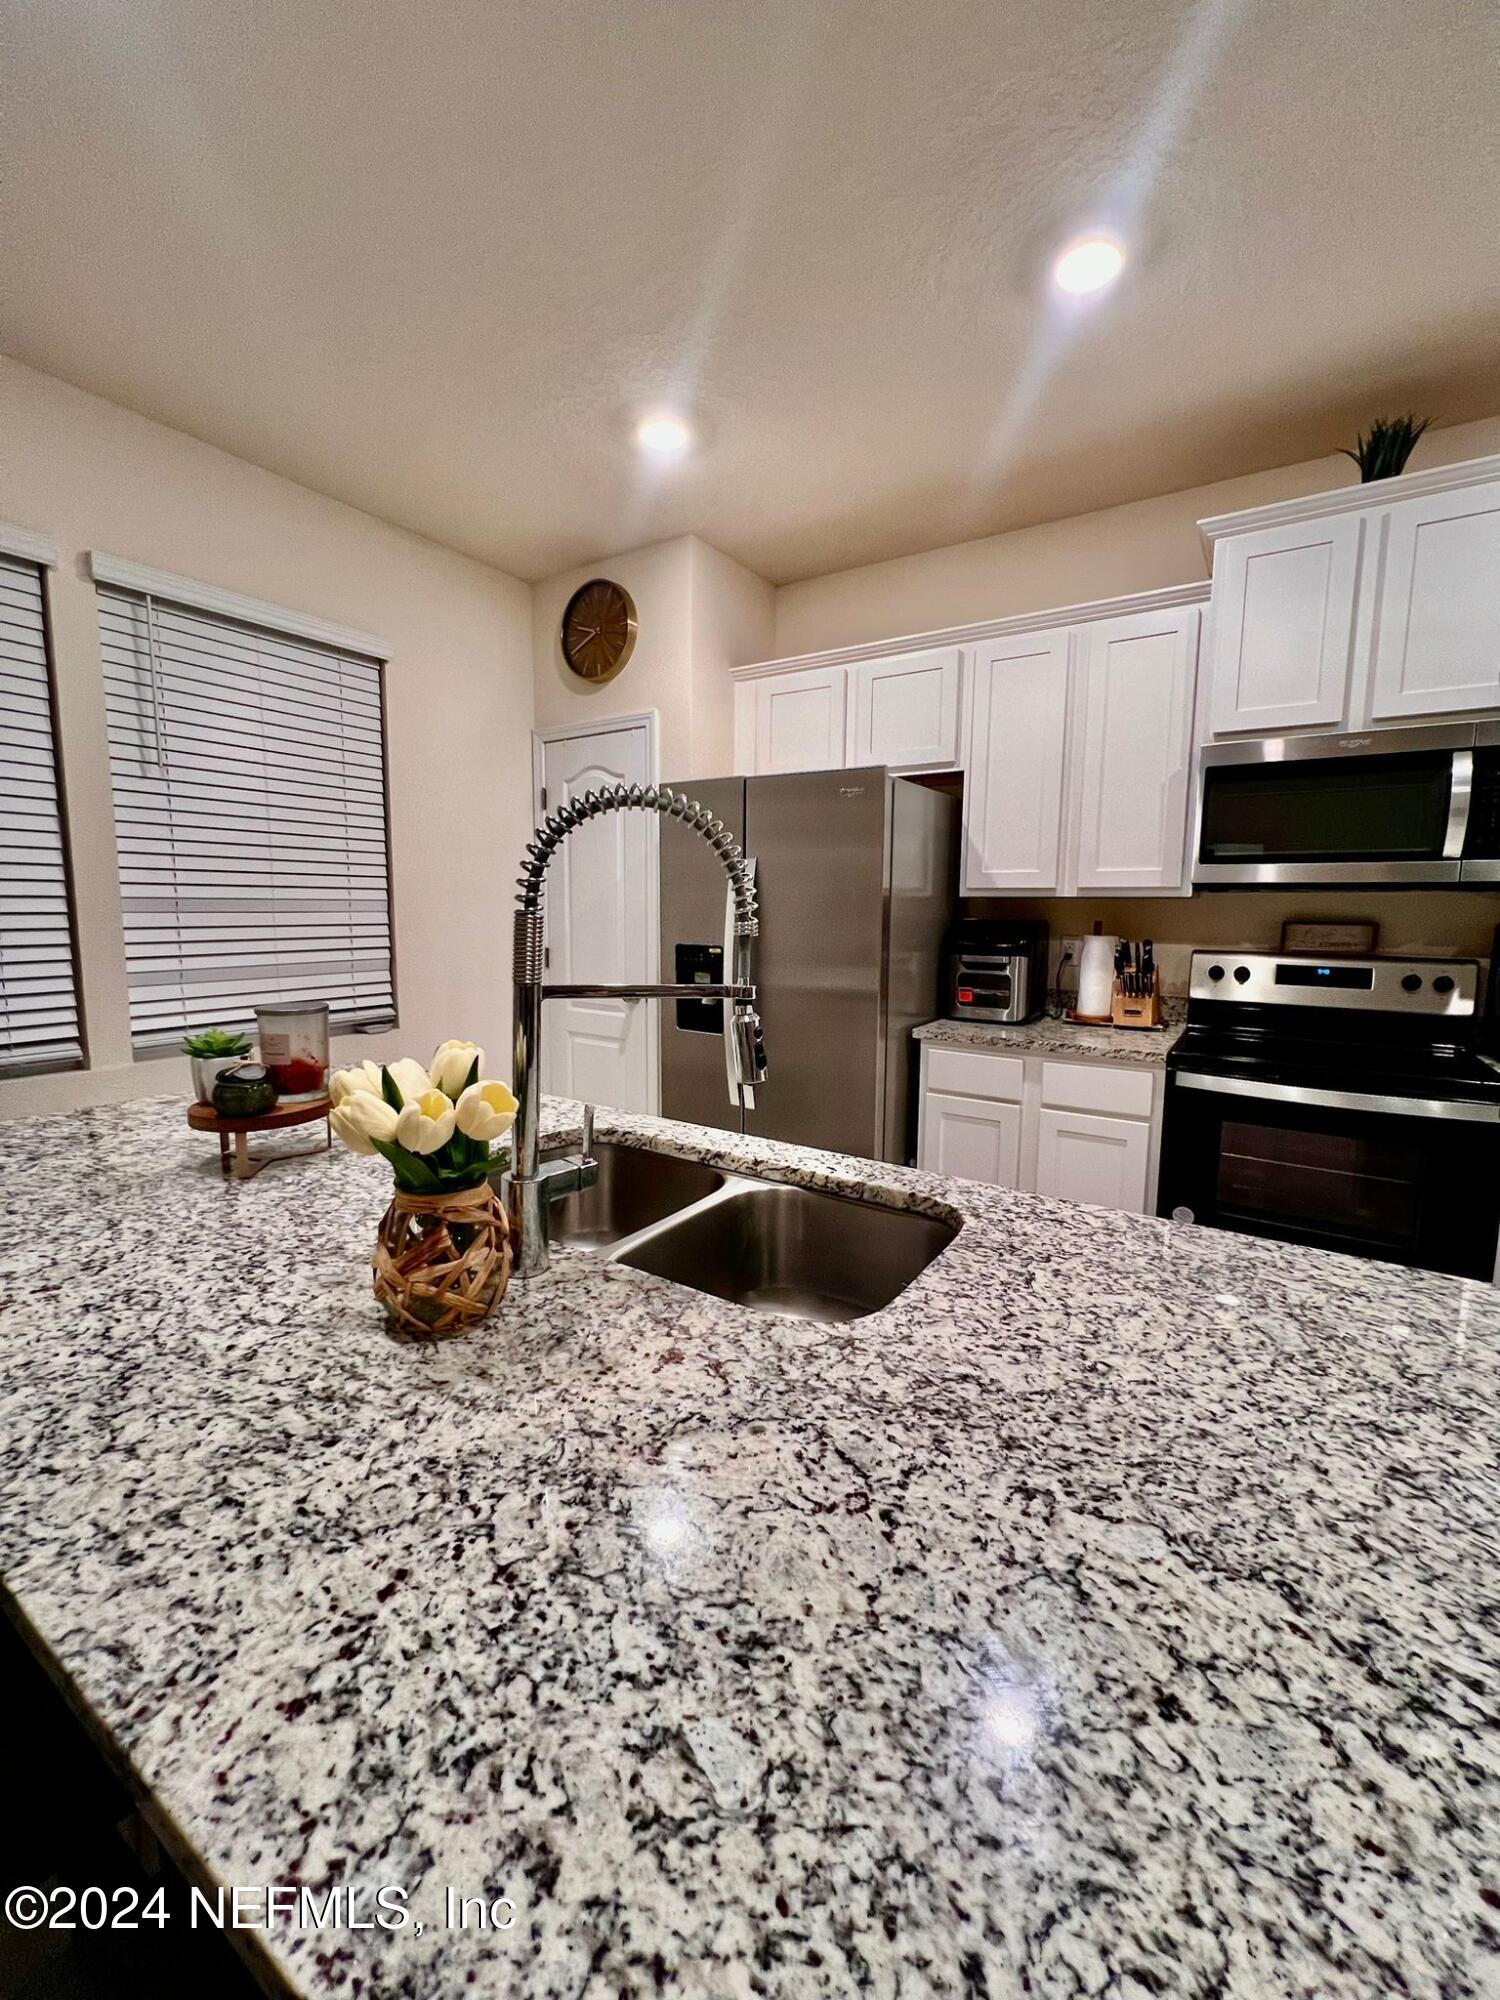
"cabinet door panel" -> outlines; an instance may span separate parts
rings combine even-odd
[[[1215,734],[1269,732],[1285,728],[1338,724],[1345,716],[1354,639],[1362,523],[1358,515],[1347,515],[1226,537],[1215,546],[1212,598],[1212,727]]]
[[[926,1052],[926,1075],[934,1089],[958,1096],[1019,1102],[1023,1095],[1025,1066],[1022,1057],[1006,1056],[982,1050],[933,1045]]]
[[[1011,1187],[1018,1186],[1022,1110],[1020,1105],[968,1098],[943,1092],[923,1091],[919,1163],[926,1171]]]
[[[1057,1109],[1151,1119],[1154,1089],[1152,1072],[1102,1062],[1076,1061],[1044,1061],[1041,1066],[1041,1097],[1043,1105]]]
[[[977,652],[973,663],[965,779],[962,880],[963,892],[981,894],[1002,889],[1042,894],[1059,888],[1070,638],[1067,628],[1054,628],[991,643]]]
[[[1147,1211],[1147,1174],[1150,1149],[1150,1121],[1042,1108],[1039,1117],[1036,1193],[1136,1213]]]
[[[847,671],[843,666],[773,675],[747,682],[753,702],[753,773],[757,775],[843,767],[847,760]]]
[[[1374,649],[1371,714],[1380,719],[1443,714],[1500,708],[1500,483],[1398,503],[1387,516],[1385,553]]]
[[[883,764],[894,770],[950,768],[958,762],[960,651],[955,646],[861,663],[849,670],[853,687],[854,720],[850,761],[854,765]]]
[[[1178,889],[1183,882],[1198,622],[1197,610],[1189,608],[1102,621],[1083,634],[1085,664],[1077,889]]]

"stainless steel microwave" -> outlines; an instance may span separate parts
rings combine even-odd
[[[1500,882],[1500,723],[1467,723],[1330,735],[1291,736],[1211,745],[1202,748],[1193,881],[1199,887],[1463,885]]]

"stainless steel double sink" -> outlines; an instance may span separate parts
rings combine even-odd
[[[598,1252],[612,1262],[642,1270],[742,1306],[822,1322],[847,1322],[878,1310],[900,1295],[957,1233],[957,1224],[914,1211],[725,1171],[701,1163],[614,1142],[600,1142],[594,1149],[599,1174],[595,1184],[554,1204],[549,1217],[551,1240]]]

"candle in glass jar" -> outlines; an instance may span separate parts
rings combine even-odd
[[[261,1061],[271,1073],[281,1101],[309,1100],[325,1094],[329,1062],[329,1032],[327,1003],[300,1002],[296,1003],[269,1003],[256,1008]]]

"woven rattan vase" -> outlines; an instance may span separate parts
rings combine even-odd
[[[505,1293],[511,1266],[509,1234],[503,1207],[488,1182],[474,1188],[443,1194],[411,1194],[397,1190],[381,1222],[372,1263],[375,1296],[386,1309],[398,1338],[423,1339],[458,1335],[480,1324]]]

